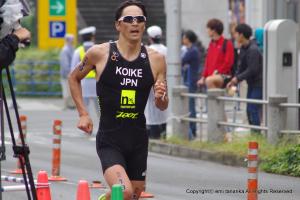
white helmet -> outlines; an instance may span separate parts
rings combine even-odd
[[[158,26],[155,25],[150,27],[147,29],[147,34],[152,38],[161,38],[162,36],[162,29]]]

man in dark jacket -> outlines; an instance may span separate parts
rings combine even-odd
[[[182,59],[182,65],[188,65],[187,82],[187,86],[189,90],[189,93],[195,93],[197,89],[197,81],[199,72],[200,64],[200,60],[199,51],[196,45],[197,40],[197,36],[193,31],[189,30],[184,33],[183,38],[183,43],[187,48],[187,50],[185,54]],[[189,98],[189,107],[190,115],[191,119],[196,117],[195,98]],[[189,137],[190,141],[196,137],[196,123],[194,122],[190,122]]]
[[[252,30],[250,26],[246,24],[239,24],[235,30],[235,38],[237,42],[241,44],[239,59],[239,66],[236,74],[227,85],[227,89],[228,88],[234,85],[243,80],[246,80],[248,85],[247,98],[250,99],[262,99],[262,56],[255,40],[249,40],[252,35]],[[247,113],[249,124],[259,126],[261,122],[260,116],[261,114],[261,105],[248,103],[247,106]]]

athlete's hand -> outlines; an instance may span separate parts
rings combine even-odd
[[[156,106],[161,110],[165,110],[166,109],[168,105],[167,90],[167,86],[165,82],[158,80],[157,81],[154,86],[154,90],[155,102]]]
[[[167,91],[167,89],[166,85],[163,81],[157,80],[154,86],[154,94],[156,99],[161,99],[162,101],[165,100],[166,95]]]
[[[91,134],[93,130],[93,123],[90,117],[88,116],[90,115],[84,115],[80,117],[77,127],[83,131],[89,134]]]

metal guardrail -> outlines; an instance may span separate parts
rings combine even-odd
[[[248,103],[257,104],[262,104],[260,105],[266,104],[264,105],[268,104],[268,101],[264,100],[247,99],[243,98],[229,97],[221,96],[216,98],[219,100],[229,101],[238,102]]]
[[[209,97],[205,94],[197,93],[181,93],[181,96],[186,97],[202,98],[206,98]]]
[[[300,130],[281,130],[280,133],[285,134],[293,134],[291,135],[296,134],[300,134]]]
[[[292,108],[300,108],[300,104],[292,103],[281,103],[280,105],[281,107]]]
[[[185,121],[192,122],[203,123],[207,123],[208,121],[206,119],[196,118],[182,117],[184,118],[180,118],[180,120]]]
[[[23,60],[19,60],[14,62],[14,63],[10,68],[11,73],[12,77],[12,81],[15,92],[17,95],[40,96],[60,96],[62,93],[60,88],[60,75],[59,68],[54,66],[59,66],[59,62],[54,60],[46,61]],[[18,69],[15,67],[20,65],[22,65],[29,69]],[[47,80],[41,80],[42,78]],[[23,77],[21,78],[18,77]]]
[[[211,138],[219,138],[221,135],[220,130],[221,132],[220,126],[224,126],[239,127],[260,130],[268,132],[268,142],[275,144],[280,134],[286,134],[290,135],[293,134],[295,135],[300,134],[300,130],[283,130],[285,126],[284,124],[278,123],[284,121],[283,117],[284,117],[286,113],[286,109],[279,109],[281,108],[300,108],[300,104],[294,103],[287,103],[287,98],[281,98],[285,96],[275,96],[269,97],[269,100],[261,100],[240,98],[234,97],[228,97],[223,95],[225,94],[224,90],[218,89],[214,89],[210,91],[206,94],[198,93],[188,93],[186,89],[180,86],[175,90],[178,95],[176,98],[177,105],[183,105],[182,107],[175,109],[179,121],[197,122],[201,124],[206,123],[208,124],[208,130],[214,130],[214,132],[219,131],[219,133],[210,133],[215,135]],[[231,122],[222,121],[222,118],[216,116],[222,116],[225,111],[225,107],[223,103],[218,103],[218,101],[228,101],[241,103],[245,103],[258,104],[268,106],[268,112],[271,112],[271,116],[275,116],[277,117],[268,120],[269,126],[259,126],[251,125],[247,124],[235,123],[235,120]],[[193,118],[185,116],[182,116],[182,113],[186,113],[186,108],[185,104],[188,104],[187,98],[181,98],[184,97],[206,99],[208,100],[208,109],[213,110],[217,112],[210,116],[208,112],[208,118]]]
[[[244,124],[237,123],[227,122],[221,121],[217,123],[219,124],[218,125],[226,126],[239,127],[252,129],[261,130],[267,131],[268,129],[268,127],[263,126],[259,126]]]

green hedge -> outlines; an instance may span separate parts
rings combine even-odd
[[[300,144],[295,146],[291,147],[277,155],[274,155],[267,159],[262,163],[261,167],[264,171],[274,173],[288,175],[300,177]]]
[[[46,92],[52,96],[57,93],[61,93],[61,89],[60,85],[51,83],[59,83],[60,79],[59,71],[60,67],[58,63],[59,49],[42,50],[35,48],[28,48],[24,49],[21,49],[17,52],[17,56],[13,68],[15,72],[14,77],[17,83],[15,87],[17,94],[27,93],[26,96],[40,96],[35,94],[41,92]],[[45,82],[48,84],[39,84],[39,82]],[[28,83],[26,84],[18,84],[20,83]]]

